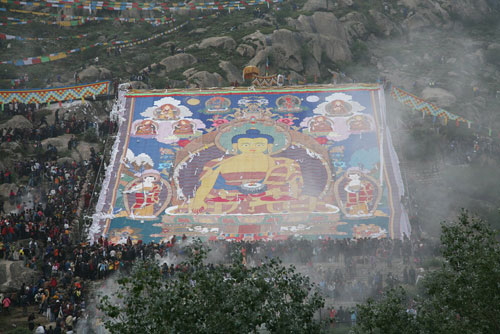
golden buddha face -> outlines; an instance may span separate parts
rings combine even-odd
[[[248,154],[263,153],[268,150],[269,146],[268,140],[265,138],[240,138],[236,144],[233,144],[233,147],[236,146],[237,150],[244,154]]]

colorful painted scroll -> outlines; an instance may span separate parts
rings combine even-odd
[[[79,85],[44,89],[27,89],[5,90],[0,90],[0,104],[2,104],[2,111],[4,108],[4,104],[15,103],[46,103],[73,100],[77,100],[89,97],[95,97],[101,95],[106,95],[109,93],[110,85],[110,81],[104,81],[95,83]]]
[[[407,216],[401,205],[401,197],[404,191],[397,159],[385,121],[384,91],[377,84],[339,87],[328,86],[288,87],[268,89],[243,89],[148,91],[132,91],[120,97],[119,106],[121,123],[90,231],[91,243],[100,235],[108,236],[112,243],[124,243],[128,237],[135,241],[166,241],[174,235],[196,236],[206,240],[278,240],[292,237],[309,238],[399,238],[410,232]]]

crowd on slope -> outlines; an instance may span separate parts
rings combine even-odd
[[[5,213],[1,202],[0,215],[0,258],[21,261],[28,267],[37,269],[38,278],[31,282],[26,282],[16,293],[0,296],[3,312],[8,313],[11,305],[21,306],[27,316],[29,328],[34,330],[36,318],[29,310],[42,314],[51,322],[55,322],[54,328],[47,327],[45,332],[60,333],[65,331],[70,333],[75,324],[86,312],[85,296],[89,282],[105,278],[118,271],[126,272],[137,258],[161,257],[171,254],[178,256],[182,253],[175,236],[170,243],[158,244],[133,243],[129,238],[125,244],[114,245],[101,237],[94,245],[78,244],[73,243],[73,221],[78,218],[78,209],[89,207],[95,178],[103,157],[94,150],[89,161],[57,163],[59,153],[52,145],[41,149],[45,153],[34,158],[16,161],[12,169],[6,169],[0,173],[0,183],[11,183],[13,179],[28,178],[28,187],[20,186],[9,194],[9,203],[16,206],[17,213]],[[391,287],[399,283],[415,284],[421,276],[422,260],[437,255],[437,247],[428,240],[404,238],[404,240],[374,239],[293,240],[265,242],[247,242],[237,245],[232,243],[214,242],[209,244],[213,251],[227,259],[235,247],[244,247],[248,265],[258,265],[268,257],[280,257],[286,263],[299,263],[301,271],[316,281],[327,297],[336,303],[361,301],[368,297],[378,297],[385,287]],[[54,124],[49,125],[44,117],[35,120],[36,105],[18,105],[7,108],[10,115],[23,114],[36,126],[32,129],[4,129],[1,135],[2,142],[27,140],[34,145],[44,139],[65,134],[79,134],[90,128],[96,128],[100,137],[116,131],[116,125],[108,120],[98,123],[86,120],[78,120],[65,111],[60,119],[57,112]],[[479,138],[473,142],[473,153],[488,151],[500,152],[499,148],[490,140]],[[333,311],[333,317],[343,321],[355,321],[355,313],[342,308]],[[165,275],[173,275],[180,269],[177,265],[163,266]],[[359,267],[370,269],[371,273],[364,278]],[[451,141],[450,147],[470,144],[463,142]],[[40,189],[39,193],[27,190],[35,186]],[[31,204],[24,201],[31,192]],[[398,262],[398,268],[393,268],[393,262]],[[74,148],[73,143],[68,148]],[[332,309],[329,314],[332,319]]]
[[[83,256],[87,254],[75,246],[75,233],[78,233],[80,212],[88,208],[94,191],[96,175],[100,169],[103,157],[101,152],[92,147],[89,159],[81,161],[63,158],[55,146],[49,144],[43,147],[41,140],[67,133],[77,135],[91,127],[97,129],[96,134],[101,140],[116,130],[116,124],[108,119],[101,122],[90,122],[86,120],[77,120],[65,110],[59,119],[59,109],[55,114],[54,124],[48,124],[46,119],[42,117],[39,124],[30,113],[35,114],[36,106],[20,104],[9,109],[10,115],[20,114],[26,116],[33,122],[33,128],[4,129],[0,134],[2,141],[20,141],[35,148],[31,157],[5,162],[0,173],[0,183],[16,184],[9,192],[7,201],[0,200],[0,258],[15,261],[22,261],[23,265],[35,269],[36,279],[24,282],[17,292],[0,295],[1,312],[8,315],[12,306],[20,306],[28,320],[28,328],[40,333],[70,333],[75,321],[85,309],[85,300],[87,269],[82,263]],[[47,321],[56,323],[51,327],[35,326],[35,313],[45,316]],[[68,144],[68,150],[76,148],[78,140],[73,135]]]
[[[84,298],[89,281],[103,279],[116,272],[128,272],[134,261],[138,259],[170,257],[177,260],[183,258],[183,248],[176,245],[185,241],[186,237],[179,238],[173,237],[170,242],[161,244],[153,243],[145,244],[141,242],[133,243],[129,237],[124,244],[112,244],[105,238],[100,237],[94,245],[71,243],[71,225],[68,218],[75,214],[74,210],[66,214],[60,211],[50,212],[56,219],[47,219],[43,208],[37,208],[42,212],[32,233],[24,234],[20,232],[19,238],[30,237],[28,245],[20,250],[5,252],[1,256],[22,260],[29,266],[39,267],[39,279],[23,286],[19,292],[10,296],[10,300],[24,308],[27,316],[29,308],[34,309],[61,328],[72,328],[78,320],[84,315],[86,307]],[[360,301],[369,296],[376,296],[385,287],[394,285],[398,281],[414,284],[416,280],[413,267],[420,266],[423,258],[436,254],[436,247],[425,240],[405,240],[375,239],[337,239],[310,241],[293,239],[284,241],[230,243],[219,241],[209,243],[211,257],[216,258],[220,263],[228,262],[232,254],[244,249],[247,264],[251,266],[258,265],[267,258],[280,257],[285,263],[296,263],[300,271],[308,275],[317,282],[326,295],[337,303],[345,301]],[[356,267],[365,265],[374,271],[374,276],[363,282],[374,286],[373,291],[355,293],[360,287],[351,283],[357,278]],[[393,261],[401,262],[410,268],[410,274],[397,275],[389,273],[386,278],[381,272],[381,268],[391,268]],[[165,276],[171,276],[184,269],[175,264],[166,265],[162,267]],[[339,308],[339,320],[343,312],[349,317],[353,314]],[[49,230],[44,228],[40,232],[40,226],[50,226]],[[33,220],[29,217],[21,220]]]
[[[449,163],[457,165],[468,164],[476,162],[481,162],[481,157],[486,156],[499,162],[500,162],[500,140],[495,140],[490,137],[476,135],[472,137],[461,137],[451,138],[447,140],[447,147],[442,148],[443,155]]]
[[[71,113],[69,110],[62,108],[56,109],[54,116],[54,122],[49,124],[45,115],[38,116],[40,106],[36,104],[11,103],[7,105],[7,115],[12,116],[19,115],[23,116],[30,121],[32,126],[12,127],[4,127],[0,132],[0,143],[7,142],[20,141],[28,139],[36,143],[48,138],[52,138],[66,134],[78,135],[90,129],[95,129],[102,137],[105,133],[114,132],[117,123],[107,118],[103,123],[96,119],[91,119],[86,116],[83,118],[77,118],[75,113]]]

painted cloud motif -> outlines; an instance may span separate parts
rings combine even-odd
[[[181,105],[181,101],[171,97],[166,97],[154,102],[154,106],[148,108],[143,112],[140,115],[146,118],[152,118],[156,120],[167,120],[180,119],[186,117],[192,116],[192,112],[186,107]]]
[[[353,114],[358,113],[366,109],[366,108],[356,101],[352,101],[352,96],[344,93],[334,93],[325,98],[325,102],[321,103],[312,111],[316,114],[327,115],[333,117],[344,117],[349,116]]]

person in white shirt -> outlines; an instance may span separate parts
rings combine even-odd
[[[45,333],[45,328],[40,324],[38,324],[38,326],[35,331],[35,334],[45,334],[46,332]]]

